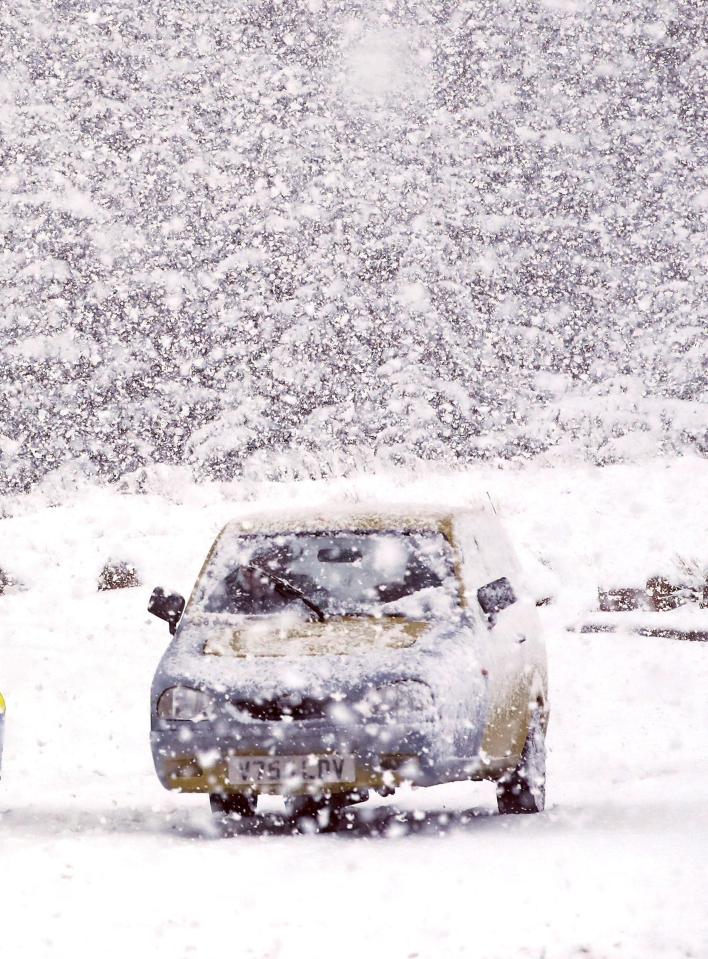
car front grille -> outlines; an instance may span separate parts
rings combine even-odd
[[[311,720],[327,718],[329,708],[333,701],[329,699],[321,700],[309,697],[298,699],[292,696],[268,700],[237,700],[230,702],[234,709],[240,712],[248,714],[253,719],[270,722]]]

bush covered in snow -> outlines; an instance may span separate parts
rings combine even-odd
[[[396,461],[526,456],[556,448],[607,462],[639,450],[705,449],[705,311],[700,290],[701,222],[708,200],[700,165],[705,116],[702,0],[489,0],[365,3],[354,0],[132,3],[127,0],[11,0],[0,7],[0,485],[19,491],[68,461],[109,480],[150,463],[184,463],[206,477],[341,467],[378,455]]]
[[[121,560],[109,560],[103,567],[99,575],[97,585],[99,591],[106,591],[118,589],[131,588],[140,586],[141,582],[134,564]]]

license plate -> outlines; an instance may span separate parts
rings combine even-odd
[[[230,757],[228,763],[229,782],[233,784],[272,784],[289,783],[295,784],[312,782],[333,783],[354,783],[356,778],[354,756],[314,755],[302,756],[238,756]]]

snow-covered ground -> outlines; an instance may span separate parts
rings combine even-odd
[[[708,645],[626,635],[568,633],[597,603],[597,585],[628,585],[688,563],[708,563],[708,462],[689,458],[630,467],[491,469],[413,477],[405,474],[287,485],[193,486],[165,477],[146,495],[86,489],[51,507],[47,496],[0,502],[0,564],[24,586],[0,596],[0,684],[8,703],[3,779],[0,785],[0,941],[7,956],[183,957],[228,954],[253,958],[386,956],[392,959],[467,956],[483,959],[635,959],[708,957]],[[154,778],[148,744],[148,691],[153,672],[168,638],[166,627],[145,613],[150,587],[159,583],[186,592],[220,523],[252,507],[369,498],[460,502],[489,489],[519,545],[541,561],[535,573],[555,586],[557,601],[541,611],[549,630],[552,717],[549,735],[548,809],[539,817],[498,817],[492,784],[456,784],[401,794],[357,808],[353,830],[330,835],[295,835],[272,799],[255,827],[221,831],[212,824],[206,798],[167,794]],[[145,586],[98,594],[97,573],[110,557],[135,562]]]

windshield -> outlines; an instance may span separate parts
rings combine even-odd
[[[433,531],[413,532],[392,531],[358,532],[342,531],[259,536],[239,536],[221,544],[203,577],[196,599],[197,606],[204,612],[256,616],[297,609],[307,618],[328,618],[336,616],[399,616],[414,619],[429,619],[450,614],[459,604],[459,592],[450,544],[441,533]]]

